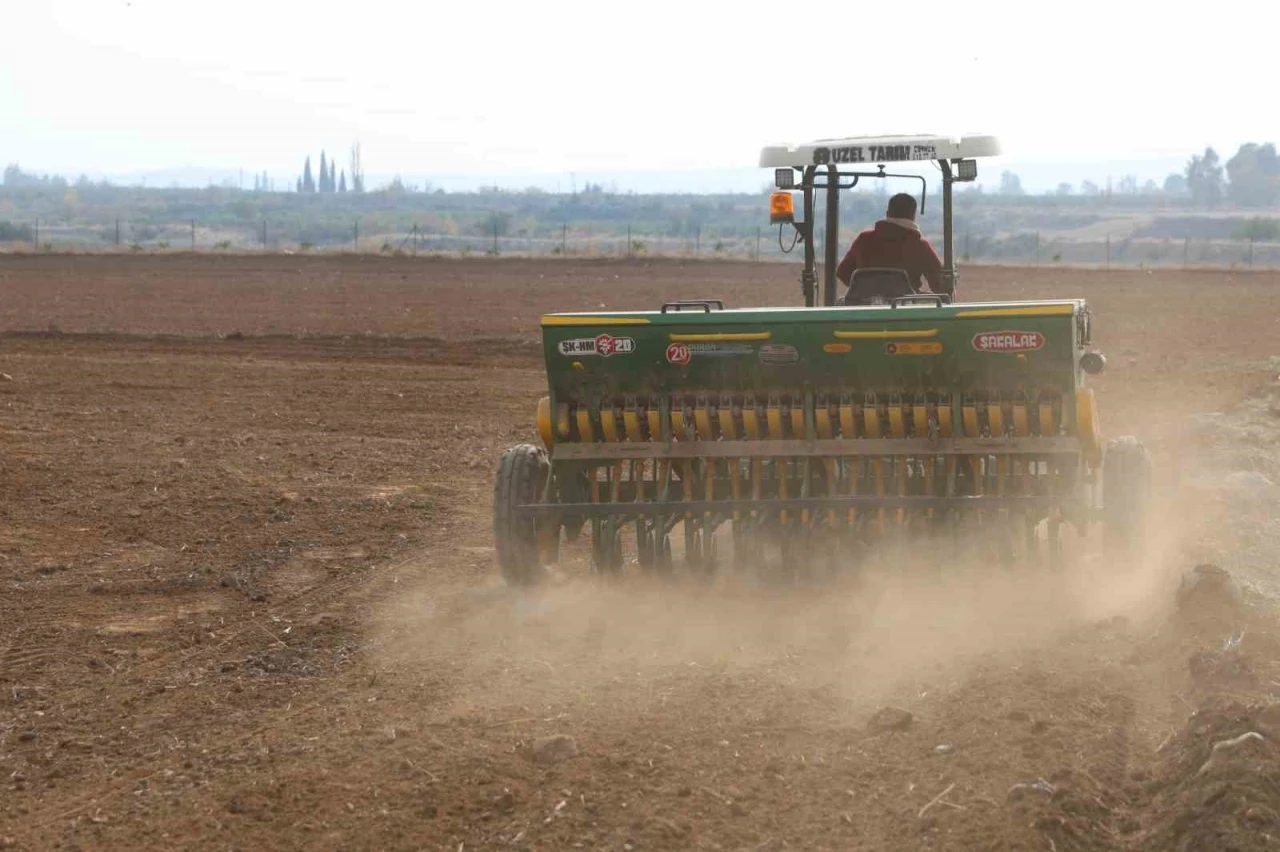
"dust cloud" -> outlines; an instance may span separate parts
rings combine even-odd
[[[781,692],[820,690],[837,698],[852,713],[944,683],[960,682],[972,666],[1059,641],[1072,632],[1118,617],[1134,622],[1162,618],[1178,581],[1182,540],[1177,523],[1156,524],[1139,558],[1120,564],[1103,557],[1097,536],[1067,540],[1068,564],[1060,571],[1041,563],[1010,566],[951,548],[883,550],[842,575],[798,585],[759,580],[726,567],[709,583],[679,575],[664,580],[633,571],[611,579],[594,578],[581,558],[570,558],[560,581],[528,592],[497,586],[432,592],[404,599],[385,622],[381,645],[388,664],[452,673],[452,714],[473,714],[502,707],[566,709],[589,703],[598,710],[606,693],[619,715],[648,706],[669,686],[729,677]]]

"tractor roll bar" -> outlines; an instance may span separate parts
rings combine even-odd
[[[927,197],[927,181],[924,176],[886,173],[882,165],[877,172],[840,171],[837,165],[828,163],[825,167],[825,180],[818,182],[819,166],[810,165],[803,167],[800,185],[803,195],[803,222],[794,224],[804,244],[804,267],[801,274],[801,288],[806,308],[821,305],[831,306],[836,304],[836,271],[839,261],[839,191],[856,187],[860,178],[901,178],[919,180],[921,184],[920,214],[924,214]],[[957,278],[953,251],[952,186],[954,179],[950,161],[938,160],[943,176],[943,277],[954,293]],[[826,192],[823,283],[820,303],[816,289],[816,248],[814,244],[814,216],[816,205],[815,191],[820,189]],[[853,178],[847,184],[840,178]]]

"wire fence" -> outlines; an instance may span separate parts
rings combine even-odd
[[[363,232],[360,220],[317,228],[290,220],[263,220],[251,228],[189,221],[172,223],[133,223],[121,218],[105,225],[41,221],[7,224],[7,233],[0,231],[0,251],[15,253],[100,252],[138,253],[197,252],[333,253],[349,252],[404,256],[507,256],[601,258],[661,257],[769,261],[801,258],[804,247],[792,244],[792,236],[764,225],[747,232],[694,228],[678,235],[656,233],[629,226],[568,224],[513,234],[496,227],[488,233],[431,233],[415,223]],[[1229,238],[1171,238],[1100,235],[1088,238],[1025,229],[992,234],[956,233],[955,252],[958,263],[994,263],[1132,268],[1280,268],[1280,242]],[[826,235],[819,229],[816,240],[820,260]],[[925,234],[941,252],[941,234]],[[851,240],[853,227],[844,235]]]

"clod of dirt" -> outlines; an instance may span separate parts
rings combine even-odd
[[[13,381],[13,377],[6,373],[0,373],[0,381],[10,382]]]
[[[514,809],[516,802],[515,796],[509,790],[504,792],[493,800],[493,807],[500,812],[508,812]]]
[[[1026,722],[1030,721],[1030,715],[1026,711],[1018,710],[1014,710],[1006,714],[1006,719],[1015,722]]]
[[[954,746],[949,744],[940,744],[935,746],[933,750],[936,755],[948,755],[954,753]]]
[[[577,756],[579,751],[576,741],[570,736],[560,734],[542,738],[535,741],[531,750],[534,760],[541,765],[551,765]]]
[[[911,727],[914,717],[910,712],[899,708],[889,707],[883,707],[871,716],[867,724],[868,729],[876,733],[891,731],[904,731]]]
[[[5,849],[14,848],[16,845],[16,839],[9,836],[0,837],[0,849]]]
[[[1221,688],[1247,688],[1257,685],[1259,679],[1243,656],[1237,650],[1219,651],[1199,651],[1192,655],[1188,662],[1190,674],[1194,683],[1202,689]]]
[[[1227,617],[1239,610],[1241,603],[1240,592],[1229,572],[1213,564],[1199,564],[1183,577],[1176,594],[1176,601],[1179,616],[1185,620],[1197,621],[1210,621]]]

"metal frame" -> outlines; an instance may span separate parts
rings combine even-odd
[[[523,504],[517,507],[518,513],[528,516],[584,515],[593,517],[614,516],[654,516],[687,513],[715,513],[722,515],[736,511],[745,513],[809,509],[813,510],[864,507],[875,508],[1008,509],[1031,508],[1044,510],[1054,508],[1085,510],[1084,515],[1092,512],[1081,501],[1050,495],[1011,496],[977,495],[935,496],[892,496],[855,495],[850,496],[720,500],[665,501],[627,501],[588,503],[549,503]]]
[[[1050,456],[1073,456],[1079,453],[1079,439],[1068,436],[1038,436],[1032,439],[1002,438],[861,438],[849,439],[698,441],[676,442],[605,442],[557,444],[552,453],[553,462],[658,458],[665,459],[738,458],[747,459],[782,458],[831,458],[861,456],[891,456],[912,455],[923,458],[954,455],[979,456],[989,455]]]

